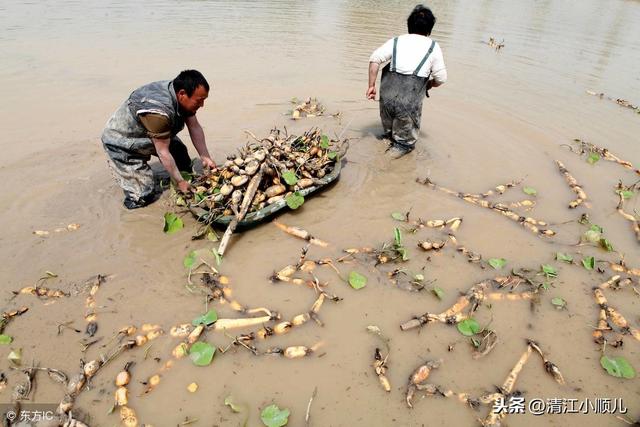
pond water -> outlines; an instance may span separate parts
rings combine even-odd
[[[1,120],[0,210],[5,227],[0,236],[1,273],[4,311],[24,304],[30,310],[5,329],[15,342],[0,349],[0,360],[5,360],[10,348],[22,347],[23,359],[70,373],[79,369],[80,359],[98,358],[115,331],[126,324],[159,323],[165,330],[205,312],[204,296],[187,292],[183,258],[190,250],[208,250],[216,244],[189,240],[197,223],[185,215],[185,231],[167,236],[162,233],[162,215],[172,208],[167,197],[148,208],[131,212],[121,208],[121,193],[110,176],[99,137],[107,118],[133,89],[150,81],[173,78],[181,69],[198,68],[213,86],[208,101],[198,115],[214,158],[220,160],[247,141],[244,129],[263,137],[275,126],[296,134],[313,127],[351,140],[340,182],[279,220],[308,230],[331,244],[328,249],[310,248],[309,258],[339,257],[344,247],[378,246],[393,239],[394,227],[402,226],[389,214],[411,210],[411,219],[464,218],[456,237],[463,245],[487,258],[506,258],[507,264],[500,272],[470,264],[450,246],[429,256],[415,247],[418,240],[443,236],[440,230],[403,231],[411,261],[380,270],[365,262],[340,265],[343,275],[354,269],[368,276],[368,286],[356,292],[327,268],[317,274],[343,301],[325,303],[320,313],[324,326],[311,324],[256,347],[322,344],[316,353],[302,360],[253,355],[241,348],[217,355],[211,367],[198,368],[183,360],[162,375],[160,387],[142,397],[143,382],[168,360],[176,339],[160,337],[146,350],[128,351],[100,372],[75,404],[96,425],[116,425],[119,416],[107,413],[112,404],[115,375],[127,361],[135,361],[129,402],[141,423],[163,426],[199,419],[191,425],[242,425],[244,419],[223,404],[228,395],[250,408],[248,425],[260,425],[259,410],[272,403],[291,409],[290,425],[303,425],[309,399],[317,386],[310,412],[311,426],[477,425],[489,409],[467,409],[454,398],[418,396],[409,410],[403,399],[408,376],[427,359],[445,360],[429,379],[444,388],[477,396],[501,384],[526,347],[525,338],[535,339],[568,380],[562,387],[549,376],[534,353],[515,384],[528,400],[622,398],[632,420],[640,416],[637,380],[611,378],[600,366],[601,349],[590,337],[599,314],[591,289],[613,275],[607,264],[623,257],[630,267],[640,268],[640,251],[630,223],[616,212],[618,180],[631,186],[639,175],[603,158],[592,166],[567,148],[576,137],[595,144],[640,167],[640,115],[606,97],[640,104],[640,1],[433,1],[429,4],[438,20],[433,32],[444,53],[450,80],[425,100],[420,143],[413,154],[391,162],[376,136],[381,130],[376,102],[365,100],[368,56],[391,36],[405,33],[410,1],[355,1],[142,1],[17,1],[0,4],[0,77],[4,84]],[[297,261],[303,243],[267,224],[235,236],[219,270],[230,277],[235,297],[247,306],[276,308],[285,319],[308,310],[316,297],[310,288],[268,282],[273,271]],[[452,326],[434,324],[402,333],[398,325],[416,315],[444,311],[475,283],[522,267],[538,271],[543,263],[552,265],[559,271],[532,311],[527,301],[497,301],[481,307],[475,315],[480,324],[496,331],[500,342],[486,358],[472,360],[470,342]],[[23,294],[11,300],[11,291],[33,283],[48,270],[57,274],[46,286],[66,288],[98,273],[112,275],[97,295],[100,342],[81,353],[80,334],[55,326],[68,321],[84,330],[85,298],[77,295],[49,305]],[[523,214],[548,222],[556,237],[540,238],[505,217],[414,182],[427,176],[444,187],[475,194],[516,179],[523,182],[494,201],[514,202],[527,198],[523,185],[537,189],[536,208]],[[509,425],[621,426],[614,414],[509,415]],[[365,330],[375,324],[390,338],[389,372],[392,393],[382,391],[371,365],[379,340]],[[342,114],[293,121],[286,115],[292,98],[318,97],[330,113]],[[638,294],[630,288],[605,294],[634,328],[640,327]],[[385,273],[395,267],[423,274],[430,285],[416,294],[392,287]],[[583,212],[603,229],[615,252],[577,243],[588,227],[575,222]],[[588,206],[567,209],[574,196],[554,162],[562,161],[588,194]],[[39,372],[33,401],[43,403],[59,402],[63,390]],[[622,356],[640,370],[640,343],[628,334],[623,348],[606,347],[606,355]],[[0,401],[8,402],[20,375],[4,365],[10,384],[0,392]],[[211,330],[204,339],[224,349],[232,339]],[[593,255],[604,273],[583,269],[580,260]],[[575,265],[554,261],[556,251],[573,254]],[[640,210],[637,195],[624,204],[628,213]],[[557,310],[550,301],[558,296],[568,302],[565,310]],[[237,315],[226,306],[214,305],[222,318]],[[53,232],[71,223],[82,224],[77,231]],[[498,52],[486,43],[491,37],[505,44]],[[435,285],[444,290],[442,302],[428,290]],[[52,230],[45,239],[32,234],[33,230]],[[193,395],[185,389],[193,381],[201,386]]]

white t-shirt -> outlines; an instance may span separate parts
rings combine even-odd
[[[431,38],[417,34],[406,34],[398,37],[396,52],[396,72],[411,76],[428,51],[432,42]],[[433,80],[440,84],[444,83],[447,79],[447,75],[442,52],[440,46],[436,43],[431,54],[419,72],[417,76],[426,77],[430,75]],[[380,47],[373,52],[369,61],[380,64],[391,60],[393,52],[393,39],[390,39]]]

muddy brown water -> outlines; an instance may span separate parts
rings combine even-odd
[[[118,425],[118,415],[109,415],[116,372],[128,361],[135,361],[130,401],[141,422],[162,427],[196,419],[195,426],[241,426],[244,418],[223,405],[226,395],[250,407],[248,425],[260,425],[259,410],[272,403],[291,409],[289,425],[303,426],[307,404],[315,387],[310,423],[317,426],[474,426],[489,410],[472,411],[453,399],[417,397],[412,411],[403,402],[407,376],[426,359],[444,358],[444,365],[431,376],[434,383],[477,395],[500,384],[525,348],[525,338],[535,338],[562,371],[569,385],[560,386],[544,373],[541,361],[534,354],[515,385],[528,400],[622,398],[632,420],[640,417],[639,381],[610,378],[599,365],[600,351],[590,336],[599,314],[590,290],[612,274],[603,262],[604,274],[554,261],[555,251],[617,262],[618,254],[574,244],[585,228],[571,221],[586,211],[631,267],[640,267],[640,251],[629,224],[615,212],[617,200],[612,188],[620,180],[631,185],[639,176],[605,160],[592,165],[563,147],[574,138],[589,140],[640,166],[640,114],[585,93],[588,89],[640,104],[640,4],[636,1],[434,1],[431,5],[438,19],[434,34],[444,51],[450,81],[425,101],[421,141],[415,154],[390,162],[375,135],[380,129],[376,103],[365,101],[367,59],[370,52],[394,34],[401,33],[412,2],[250,2],[204,1],[142,3],[118,2],[11,2],[0,6],[0,75],[3,81],[0,209],[3,227],[0,248],[3,310],[25,305],[30,310],[5,329],[15,342],[0,349],[0,369],[10,380],[0,397],[6,403],[19,377],[6,363],[10,348],[22,348],[24,361],[73,372],[79,367],[81,335],[68,330],[57,336],[56,324],[69,321],[84,330],[84,296],[77,296],[46,305],[30,296],[11,297],[10,291],[33,283],[48,270],[59,275],[46,284],[67,289],[97,273],[113,275],[97,294],[100,343],[87,350],[86,359],[96,358],[113,332],[126,324],[159,323],[166,329],[204,313],[204,297],[188,293],[182,259],[191,250],[212,248],[213,244],[189,240],[196,223],[185,215],[186,230],[167,236],[162,233],[162,214],[170,208],[166,197],[147,209],[129,212],[121,208],[121,194],[109,175],[98,136],[105,121],[130,90],[149,81],[171,77],[187,66],[200,69],[214,86],[200,116],[212,155],[219,160],[245,141],[244,128],[263,136],[275,125],[294,133],[318,126],[331,135],[343,133],[353,140],[340,182],[279,220],[304,228],[332,244],[328,249],[311,248],[310,258],[337,257],[342,248],[378,245],[393,238],[391,212],[411,210],[412,217],[428,219],[464,217],[458,240],[487,258],[506,257],[508,268],[554,265],[560,273],[533,313],[526,302],[496,302],[480,309],[475,317],[495,330],[501,341],[489,356],[473,361],[469,342],[453,327],[437,324],[401,333],[399,324],[417,314],[442,311],[473,284],[502,272],[478,269],[448,248],[428,258],[414,246],[417,240],[440,235],[434,229],[404,236],[412,259],[401,267],[423,274],[446,292],[441,302],[429,292],[411,293],[391,287],[386,278],[366,263],[341,266],[345,274],[354,268],[370,278],[367,287],[356,292],[329,271],[318,273],[344,301],[325,304],[320,313],[325,327],[310,324],[259,347],[322,344],[315,356],[299,360],[250,355],[244,348],[217,355],[211,367],[199,368],[184,360],[167,373],[154,393],[139,398],[143,381],[166,361],[175,341],[167,336],[154,341],[144,361],[144,350],[129,351],[103,370],[76,403],[94,425]],[[296,261],[303,243],[267,224],[235,236],[220,270],[231,278],[236,298],[246,306],[274,308],[286,318],[307,310],[315,298],[312,290],[266,280],[273,270]],[[503,217],[415,183],[415,178],[429,176],[444,187],[477,193],[517,178],[538,190],[537,205],[528,215],[550,222],[558,236],[542,240]],[[508,425],[622,426],[612,414],[508,415]],[[375,324],[391,339],[389,366],[390,395],[381,390],[371,364],[377,340],[364,329]],[[330,112],[343,112],[340,120],[328,117],[291,122],[285,115],[291,97],[318,96]],[[561,159],[589,194],[590,208],[567,209],[573,195],[553,163]],[[640,326],[638,295],[629,289],[606,295],[636,328]],[[63,391],[39,373],[33,402],[58,403]],[[623,356],[640,370],[640,343],[627,335],[623,349],[606,348],[607,354]],[[79,222],[81,229],[37,238],[32,231],[52,229]],[[221,333],[209,332],[205,340],[222,348],[231,341]],[[499,198],[512,202],[526,198],[520,185]],[[492,36],[506,45],[499,53],[484,43]],[[567,310],[555,310],[550,301],[555,296],[567,300]],[[638,196],[626,203],[629,211],[639,209]],[[215,306],[221,316],[235,315],[225,306]],[[185,387],[195,381],[201,387],[192,395]]]

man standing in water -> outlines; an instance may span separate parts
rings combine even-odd
[[[195,115],[198,109],[202,107],[209,91],[209,84],[201,73],[195,70],[184,70],[174,80],[154,82],[136,89],[107,122],[101,138],[103,146],[109,157],[109,163],[117,181],[124,191],[124,204],[126,208],[133,209],[145,206],[156,200],[159,195],[156,189],[151,168],[148,163],[152,155],[158,156],[161,163],[175,182],[180,191],[185,192],[190,189],[190,185],[182,176],[181,171],[191,172],[191,159],[185,146],[177,135],[186,125],[193,144],[199,154],[204,168],[216,168],[207,148],[203,130]]]
[[[408,19],[408,33],[391,39],[374,51],[370,58],[369,67],[369,80],[366,95],[368,99],[374,100],[376,95],[376,80],[380,64],[390,61],[383,69],[381,78],[379,108],[385,138],[392,140],[389,148],[392,158],[399,158],[413,150],[419,134],[423,99],[430,88],[437,87],[446,82],[447,75],[442,52],[438,44],[429,37],[436,20],[431,10],[421,5],[416,5]]]

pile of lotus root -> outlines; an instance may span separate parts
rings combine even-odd
[[[221,167],[196,178],[192,181],[195,190],[191,204],[207,209],[215,216],[233,215],[237,213],[251,179],[258,173],[262,174],[257,190],[251,202],[249,212],[255,211],[289,197],[302,189],[315,185],[324,185],[321,179],[331,172],[340,158],[347,141],[332,140],[317,129],[308,130],[302,136],[288,135],[275,127],[265,139],[256,138],[238,150],[239,154],[231,154]]]

